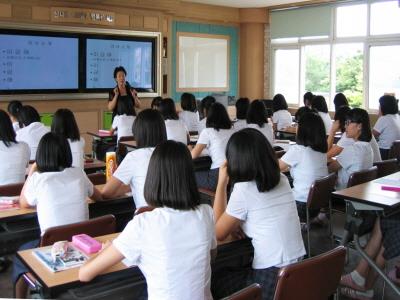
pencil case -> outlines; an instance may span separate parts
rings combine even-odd
[[[96,240],[89,236],[85,234],[78,234],[80,235],[75,235],[72,237],[72,241],[73,245],[74,245],[83,251],[88,254],[95,253],[101,250],[102,244]]]

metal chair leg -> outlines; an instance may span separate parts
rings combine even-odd
[[[308,254],[308,258],[312,257],[311,256],[311,252],[310,239],[310,228],[309,215],[309,211],[307,206],[306,211],[306,218],[307,234],[307,240]]]

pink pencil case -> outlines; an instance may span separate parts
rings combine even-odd
[[[390,186],[381,186],[381,189],[384,190],[391,191],[400,192],[400,187]]]
[[[78,234],[80,235],[75,235],[72,237],[72,241],[73,245],[74,245],[83,251],[88,254],[95,253],[101,250],[102,244],[96,240],[89,236],[85,234]]]

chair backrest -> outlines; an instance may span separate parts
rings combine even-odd
[[[106,182],[106,175],[102,173],[91,173],[93,174],[88,174],[87,176],[92,183],[94,185],[98,185],[105,184]]]
[[[392,145],[389,152],[388,158],[396,158],[399,162],[400,160],[400,140],[395,140]]]
[[[375,162],[373,165],[377,167],[378,171],[377,179],[378,178],[383,177],[394,173],[398,171],[399,169],[398,162],[396,158],[392,158],[392,159],[385,160],[380,162]]]
[[[310,188],[307,201],[307,207],[310,209],[318,209],[325,208],[329,206],[329,201],[331,197],[331,192],[334,191],[337,176],[334,172],[324,177],[313,182]]]
[[[348,182],[347,187],[350,187],[368,182],[373,180],[377,178],[378,173],[378,169],[375,165],[374,167],[356,172],[352,173],[349,178]]]
[[[19,196],[21,193],[24,183],[18,183],[16,184],[0,185],[0,196]]]
[[[276,154],[277,159],[279,159],[286,153],[285,150],[278,150],[280,151],[275,151],[275,156]]]
[[[93,237],[110,234],[116,232],[116,218],[112,215],[107,215],[77,223],[53,227],[46,230],[41,239],[40,247],[51,245],[58,241],[71,240],[73,235],[81,234],[84,233],[88,235]]]
[[[274,300],[288,300],[297,299],[318,300],[327,299],[334,293],[338,286],[344,267],[346,252],[345,248],[342,246],[339,247],[319,255],[285,267],[280,270],[278,276],[277,284],[275,292]]]
[[[261,300],[262,298],[262,289],[260,285],[256,283],[253,284],[229,296],[223,299],[230,300]]]

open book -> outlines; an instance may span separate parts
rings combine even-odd
[[[19,196],[1,196],[0,199],[0,211],[5,210],[15,209],[19,209]]]

